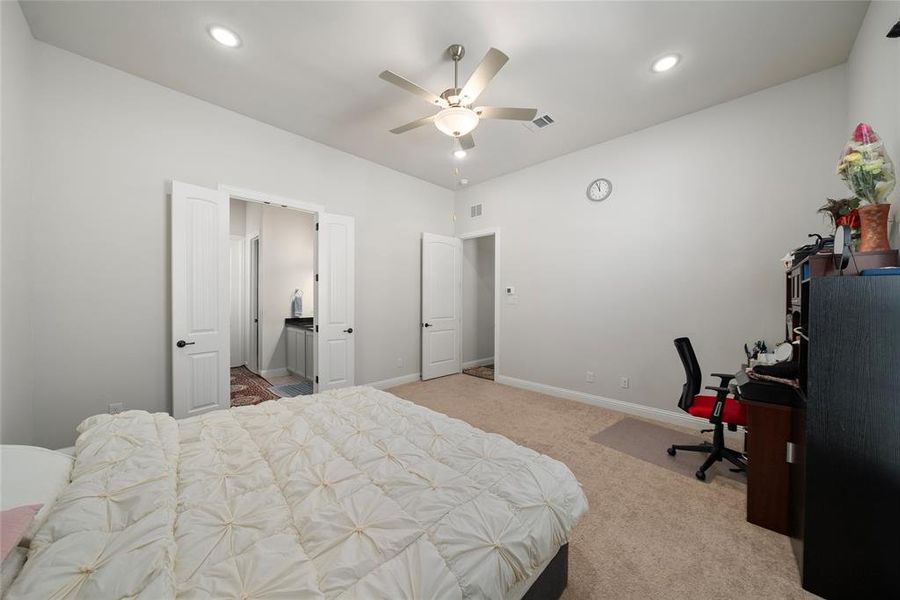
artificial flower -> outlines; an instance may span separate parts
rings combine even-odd
[[[879,138],[868,124],[864,123],[859,123],[855,129],[853,135],[853,140],[857,142],[875,142],[879,140]]]
[[[836,174],[844,180],[854,195],[855,201],[876,204],[886,201],[894,187],[895,181],[893,166],[881,140],[868,124],[860,122],[855,129],[851,139],[845,147],[836,169]]]

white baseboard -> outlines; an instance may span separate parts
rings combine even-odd
[[[420,373],[415,373],[397,377],[364,384],[378,389],[389,389],[401,385],[418,381],[421,379]]]
[[[465,369],[482,366],[489,365],[494,363],[494,357],[489,357],[466,362],[462,363],[462,369]]]
[[[506,376],[499,375],[494,379],[498,383],[541,393],[561,398],[580,402],[661,422],[684,427],[697,428],[710,428],[711,424],[707,420],[686,414],[609,398],[578,391],[561,388]]]
[[[289,372],[287,368],[277,368],[279,369],[263,370],[259,373],[263,378],[274,377],[281,377],[289,375]]]

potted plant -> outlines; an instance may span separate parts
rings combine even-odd
[[[858,245],[860,237],[860,219],[859,212],[860,202],[856,197],[840,199],[830,199],[817,211],[830,216],[834,231],[839,226],[845,225],[850,228],[852,235],[854,249],[858,249]]]
[[[855,223],[852,213],[857,213],[860,242],[859,251],[889,250],[887,224],[890,208],[887,199],[895,184],[893,166],[881,140],[867,123],[859,123],[844,150],[837,166],[837,174],[846,182],[854,197],[840,201],[831,200],[819,211],[831,214],[836,225],[846,224],[852,228]]]

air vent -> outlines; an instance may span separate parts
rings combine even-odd
[[[482,216],[483,208],[483,204],[480,203],[470,206],[470,218],[474,218]]]
[[[548,114],[540,116],[532,121],[523,123],[524,126],[530,130],[535,132],[549,127],[555,124],[555,119]]]

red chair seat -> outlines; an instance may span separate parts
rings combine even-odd
[[[747,424],[747,415],[745,405],[732,398],[726,398],[722,418],[724,423],[742,426]],[[716,397],[714,396],[697,395],[688,409],[689,414],[707,419],[711,416]]]

